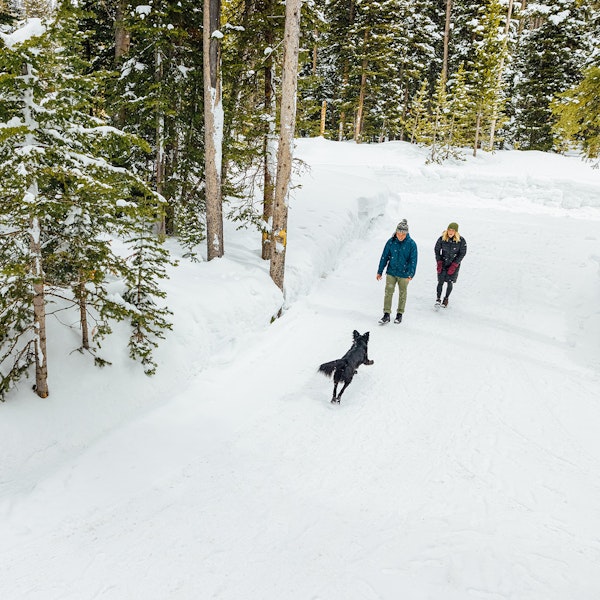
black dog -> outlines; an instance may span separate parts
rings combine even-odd
[[[335,402],[340,403],[341,396],[352,380],[354,375],[361,364],[372,365],[374,361],[368,359],[367,349],[369,337],[369,331],[362,335],[354,329],[353,334],[353,342],[352,346],[344,356],[340,359],[321,364],[318,370],[328,376],[333,375],[334,383],[333,396],[331,402]],[[340,382],[345,383],[337,396],[337,387]]]

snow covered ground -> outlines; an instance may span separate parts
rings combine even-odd
[[[282,298],[260,256],[259,235],[226,226],[225,258],[198,265],[181,260],[167,284],[175,328],[158,350],[159,373],[150,379],[127,356],[124,326],[105,342],[101,354],[114,364],[101,371],[93,367],[90,357],[71,352],[78,344],[76,331],[51,321],[50,398],[38,399],[24,382],[0,408],[0,599],[5,600],[283,600],[501,600],[596,600],[600,595],[600,172],[576,159],[531,152],[484,153],[455,164],[425,165],[423,150],[404,143],[361,145],[299,139],[296,154],[312,168],[299,179],[290,207],[286,308],[282,318],[268,325]],[[421,255],[402,325],[377,326],[382,311],[383,283],[374,279],[381,251],[401,218],[406,218]],[[470,247],[447,311],[433,312],[436,280],[432,245],[450,221],[457,221]],[[338,407],[329,403],[333,384],[315,371],[320,363],[340,357],[350,346],[352,330],[371,331],[369,353],[375,364],[361,367]]]

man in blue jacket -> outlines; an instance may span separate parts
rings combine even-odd
[[[397,226],[395,234],[386,242],[380,261],[376,279],[381,280],[383,272],[386,267],[386,281],[384,301],[384,314],[378,323],[383,324],[389,323],[393,296],[397,284],[399,291],[397,314],[394,323],[401,323],[406,301],[408,284],[415,275],[418,255],[417,246],[409,234],[407,220],[403,219]]]

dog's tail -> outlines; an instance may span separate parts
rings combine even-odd
[[[321,364],[317,371],[324,373],[326,376],[331,376],[337,368],[343,365],[345,361],[341,359],[336,360]]]

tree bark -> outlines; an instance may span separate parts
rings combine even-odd
[[[368,62],[365,56],[362,62],[362,71],[358,102],[354,136],[354,140],[359,144],[362,139],[363,118],[364,104],[366,94],[367,72]],[[366,47],[370,32],[368,27],[364,35],[363,51],[366,55]]]
[[[473,156],[476,158],[479,141],[480,132],[481,124],[481,118],[482,116],[481,111],[478,111],[476,118],[476,127],[474,144],[473,151]]]
[[[445,23],[443,39],[443,56],[442,71],[441,76],[444,83],[447,81],[448,73],[449,48],[450,26],[451,22],[451,18],[452,0],[446,0],[446,6]]]
[[[264,170],[263,191],[263,220],[267,228],[263,231],[262,240],[262,258],[268,261],[271,257],[271,246],[269,232],[272,227],[272,220],[276,172],[276,105],[274,89],[273,55],[271,51],[265,62],[264,101],[265,113],[269,114],[266,131],[263,143]],[[267,46],[272,47],[274,42],[274,33],[271,29],[266,35]]]
[[[80,271],[78,289],[78,301],[80,313],[80,323],[82,335],[82,348],[89,350],[89,330],[87,316],[87,301],[86,303],[87,294],[85,286],[85,280],[82,273]]]
[[[116,7],[115,22],[115,62],[118,62],[118,60],[129,52],[130,42],[130,32],[125,28],[124,21],[124,16],[126,3],[125,0],[119,0]]]
[[[338,133],[338,140],[343,141],[345,133],[346,113],[343,109],[340,114],[339,126]],[[344,63],[343,75],[342,80],[342,90],[346,90],[348,85],[349,77],[349,68],[347,60]]]
[[[223,229],[223,217],[221,179],[223,112],[221,99],[220,64],[220,34],[212,35],[219,29],[221,8],[220,0],[204,0],[203,29],[203,62],[205,137],[205,184],[206,208],[207,261],[224,255]]]
[[[281,107],[279,140],[277,160],[277,171],[273,212],[273,225],[271,235],[271,254],[270,277],[283,292],[287,236],[288,201],[291,172],[296,113],[296,101],[300,24],[301,8],[302,0],[287,0],[285,19]]]
[[[326,119],[327,101],[323,99],[322,104],[321,110],[320,129],[320,136],[324,138]]]
[[[163,76],[163,56],[160,48],[157,47],[155,57],[155,81],[157,85],[159,100],[156,117],[156,140],[155,144],[156,148],[155,166],[156,190],[158,194],[163,195],[163,187],[165,172],[165,119],[164,112],[161,105],[162,100],[161,95],[161,91]],[[161,236],[166,236],[166,216],[164,210],[158,223],[158,234]]]
[[[48,377],[45,300],[45,279],[43,271],[39,220],[35,217],[32,221],[30,244],[30,248],[33,261],[32,267],[33,283],[33,305],[35,329],[35,336],[34,340],[36,381],[35,390],[39,397],[45,398],[49,395],[47,377]],[[34,193],[37,195],[37,188]]]

